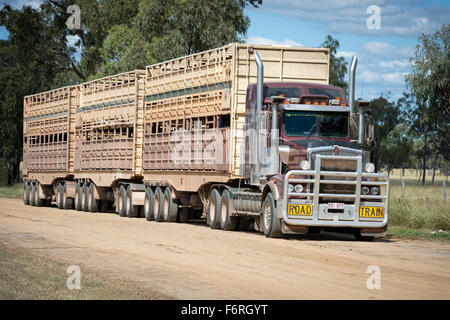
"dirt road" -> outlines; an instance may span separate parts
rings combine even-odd
[[[122,218],[114,214],[89,213],[45,207],[41,208],[26,206],[18,199],[0,199],[0,242],[31,249],[38,254],[71,265],[77,265],[81,267],[103,272],[113,278],[137,281],[144,288],[151,288],[164,295],[179,299],[450,299],[450,243],[433,241],[377,240],[373,242],[355,242],[353,238],[334,235],[319,235],[315,237],[298,237],[294,239],[269,239],[256,232],[226,232],[219,230],[212,230],[204,224],[196,223],[181,224],[148,222],[141,218]],[[381,274],[381,288],[369,290],[367,286],[367,268],[372,265],[379,266]]]

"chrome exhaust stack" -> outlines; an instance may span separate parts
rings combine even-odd
[[[255,145],[252,149],[255,162],[254,173],[253,171],[252,176],[255,180],[259,180],[260,170],[261,172],[260,153],[259,139],[260,133],[261,114],[263,103],[263,92],[264,70],[263,63],[257,51],[255,51],[255,59],[257,66],[257,96],[256,113],[255,132],[256,138]]]
[[[349,88],[349,104],[350,112],[352,113],[356,113],[355,106],[354,107],[355,95],[355,78],[357,63],[357,57],[353,56],[350,67],[349,74],[349,84],[348,82]]]

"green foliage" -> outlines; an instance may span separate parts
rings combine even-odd
[[[413,142],[408,135],[409,128],[407,123],[401,123],[395,127],[392,131],[390,131],[382,143],[380,147],[380,152],[382,155],[382,162],[386,167],[389,173],[394,168],[404,167],[404,166],[409,164]]]
[[[423,136],[425,140],[424,153],[427,153],[428,143],[448,161],[450,160],[450,122],[450,25],[442,25],[441,29],[430,35],[422,34],[416,47],[415,56],[411,59],[412,67],[412,73],[406,77],[407,85],[415,99],[416,103],[409,111],[409,117],[412,129],[418,135]]]
[[[347,71],[347,63],[343,57],[337,57],[336,54],[339,47],[339,42],[337,39],[333,39],[331,35],[327,35],[326,40],[320,45],[330,49],[330,69],[329,80],[330,84],[340,87],[347,91],[348,87],[348,84],[345,78]]]

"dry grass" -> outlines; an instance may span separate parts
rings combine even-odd
[[[390,226],[404,227],[419,230],[440,231],[438,230],[450,231],[450,201],[443,200],[443,184],[444,176],[436,175],[435,180],[435,184],[431,186],[431,177],[426,176],[426,184],[422,186],[421,182],[418,183],[419,176],[409,170],[406,170],[404,179],[405,185],[405,197],[402,199],[402,192],[400,174],[402,170],[394,170],[394,174],[391,174],[391,186],[389,211],[390,215],[389,222]]]
[[[147,288],[143,288],[140,284],[127,280],[119,280],[81,266],[81,288],[70,290],[67,287],[67,278],[71,275],[66,273],[68,266],[60,262],[49,260],[42,256],[35,254],[32,250],[14,247],[0,242],[0,300],[20,300],[24,299],[55,300],[114,299],[166,299],[168,298]]]

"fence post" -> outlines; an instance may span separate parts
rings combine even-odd
[[[446,191],[446,181],[444,178],[443,183],[443,192],[444,200],[448,200],[445,198],[447,198]]]
[[[402,190],[401,197],[403,200],[405,197],[405,184],[403,178],[403,176],[401,176],[401,186]]]

